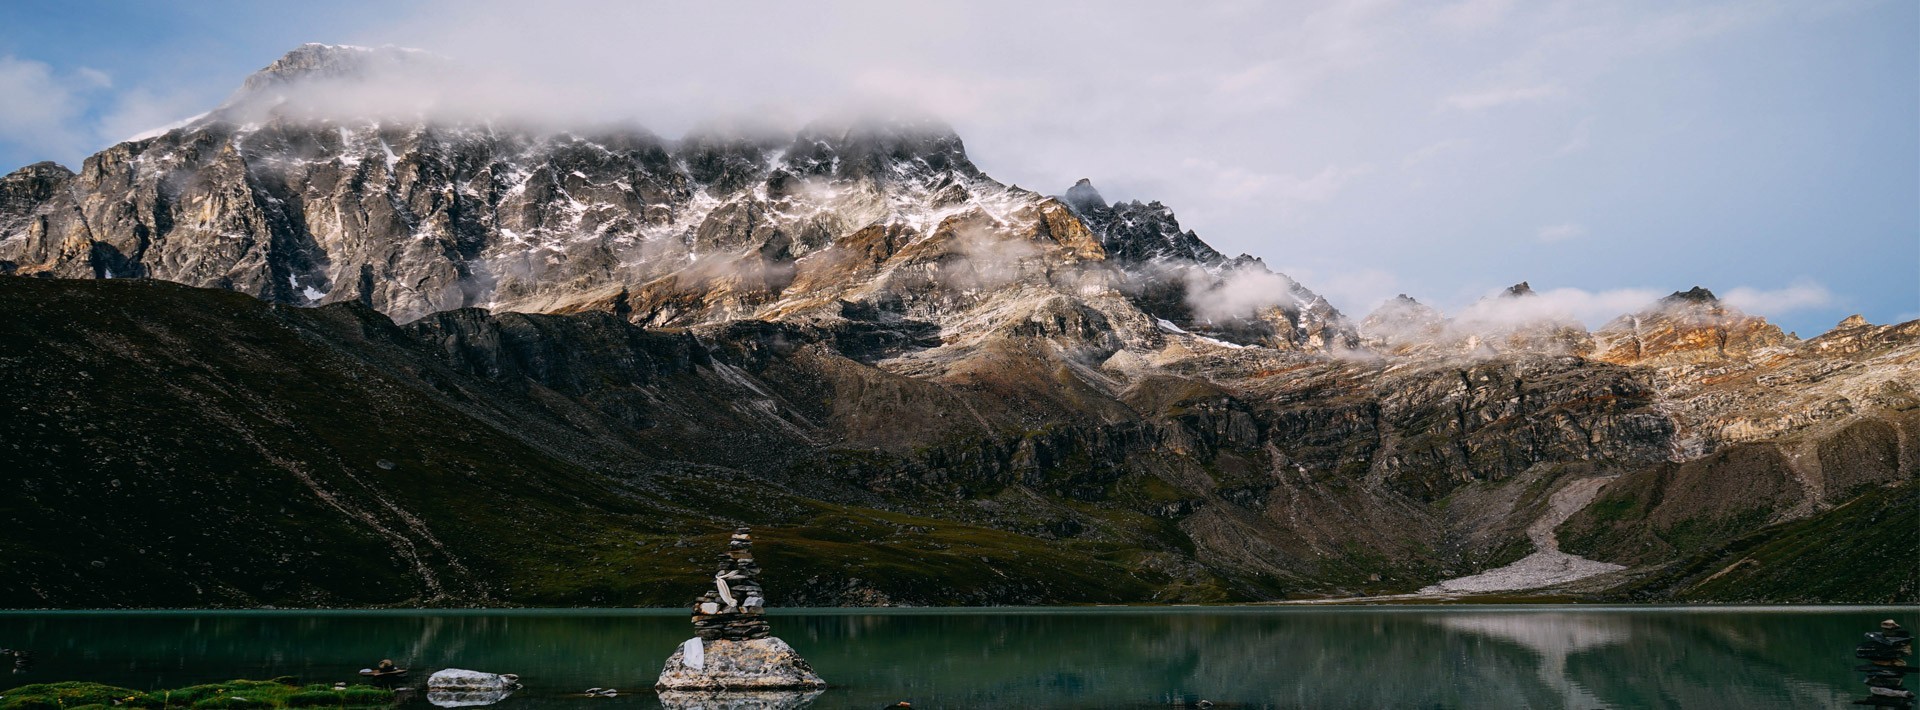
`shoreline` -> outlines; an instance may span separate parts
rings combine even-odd
[[[1663,603],[1640,604],[1604,601],[1529,600],[1508,598],[1480,601],[1412,595],[1215,604],[1121,604],[1048,606],[826,607],[780,607],[767,609],[768,616],[914,615],[1041,614],[1195,612],[1237,613],[1318,610],[1420,610],[1465,609],[1500,611],[1550,610],[1613,611],[1802,611],[1841,612],[1853,610],[1899,609],[1920,611],[1920,603],[1867,604]],[[675,617],[687,614],[687,609],[650,607],[514,607],[458,608],[425,607],[421,608],[290,608],[272,609],[226,608],[110,609],[0,609],[0,616],[123,615],[261,615],[471,616],[510,615]]]

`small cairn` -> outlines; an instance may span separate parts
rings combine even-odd
[[[765,615],[765,598],[756,578],[760,570],[752,557],[750,528],[738,528],[730,537],[727,552],[719,556],[714,588],[707,590],[694,604],[692,621],[697,637],[705,641],[731,640],[736,641],[770,638],[771,634]]]
[[[726,553],[719,557],[713,586],[693,603],[692,622],[696,635],[682,644],[667,661],[655,687],[663,691],[815,691],[827,685],[804,660],[782,640],[772,636],[765,614],[765,595],[757,580],[760,569],[752,557],[750,528],[739,528],[731,535]],[[667,692],[662,693],[663,702],[670,699]]]
[[[1893,619],[1881,622],[1879,631],[1866,633],[1864,641],[1856,646],[1855,656],[1868,662],[1855,668],[1865,674],[1863,681],[1868,687],[1869,697],[1854,701],[1856,705],[1893,708],[1914,708],[1915,692],[1904,688],[1905,676],[1920,669],[1907,664],[1906,657],[1912,654],[1913,636]]]

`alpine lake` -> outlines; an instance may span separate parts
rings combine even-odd
[[[833,687],[816,695],[770,704],[694,705],[689,707],[882,708],[906,699],[916,708],[1169,708],[1329,708],[1840,708],[1866,695],[1852,650],[1883,617],[1915,627],[1916,607],[1615,607],[1527,605],[1505,606],[1155,607],[935,609],[778,609],[771,611],[772,632],[794,646]],[[0,645],[33,650],[34,664],[0,680],[0,688],[43,682],[90,681],[145,690],[245,678],[295,677],[304,683],[359,682],[357,672],[387,657],[410,669],[412,686],[437,669],[458,668],[519,675],[524,687],[491,707],[514,709],[625,710],[663,707],[651,686],[668,656],[692,633],[685,610],[610,610],[472,611],[0,612]],[[424,694],[410,693],[401,706],[430,710]],[[618,697],[587,697],[589,687],[618,688]]]

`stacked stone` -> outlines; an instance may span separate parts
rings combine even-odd
[[[727,552],[719,557],[714,587],[703,594],[694,604],[692,620],[697,637],[705,641],[729,640],[738,641],[768,638],[771,634],[764,614],[765,606],[764,594],[757,580],[759,569],[752,556],[750,528],[737,528],[730,539]]]
[[[1881,631],[1865,634],[1865,641],[1856,647],[1856,657],[1869,662],[1856,668],[1865,673],[1864,681],[1870,692],[1869,698],[1855,700],[1853,704],[1893,708],[1914,708],[1915,693],[1904,687],[1905,676],[1914,672],[1917,668],[1907,665],[1906,657],[1912,654],[1913,636],[1892,619],[1881,622]]]

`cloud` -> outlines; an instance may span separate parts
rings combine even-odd
[[[992,290],[1007,286],[1025,278],[1040,276],[1045,267],[1035,259],[1043,253],[1033,242],[1006,234],[998,229],[986,225],[964,224],[956,228],[954,250],[959,257],[942,262],[939,273],[941,280],[951,287],[970,290]]]
[[[1455,320],[1459,327],[1475,332],[1496,331],[1517,326],[1546,322],[1577,322],[1593,328],[1621,315],[1639,311],[1655,303],[1666,294],[1653,289],[1625,288],[1594,291],[1576,288],[1555,288],[1536,292],[1532,296],[1512,297],[1501,294],[1490,295],[1462,309]]]
[[[1449,29],[1460,31],[1473,31],[1484,30],[1496,26],[1506,19],[1514,4],[1512,0],[1465,0],[1445,7],[1433,14],[1435,23]]]
[[[1719,295],[1722,301],[1750,313],[1770,315],[1827,307],[1835,303],[1835,296],[1823,285],[1809,281],[1802,281],[1784,288],[1767,290],[1748,287],[1736,287]]]
[[[113,83],[111,76],[105,72],[88,67],[80,67],[74,71],[74,78],[77,83],[85,87],[103,89],[112,87]]]
[[[1408,155],[1402,162],[1403,167],[1410,168],[1449,154],[1463,151],[1474,144],[1472,140],[1463,138],[1451,138],[1430,144]]]
[[[52,159],[76,168],[78,159],[99,148],[125,139],[131,135],[208,109],[204,97],[182,94],[162,96],[140,86],[114,94],[115,82],[110,73],[84,65],[64,72],[45,62],[0,55],[0,131],[0,145],[13,147],[38,159]],[[0,166],[1,172],[16,166]]]
[[[136,88],[120,94],[111,107],[105,110],[97,121],[97,135],[107,141],[122,141],[144,132],[177,123],[182,119],[204,112],[207,108],[200,97],[182,94],[158,95],[144,88]]]
[[[1298,299],[1293,295],[1297,285],[1291,278],[1271,271],[1257,264],[1239,266],[1217,276],[1197,268],[1184,269],[1183,274],[1186,284],[1185,300],[1196,319],[1208,322],[1221,322],[1250,317],[1267,308],[1298,304]]]
[[[1534,296],[1508,297],[1502,294],[1489,295],[1463,308],[1455,320],[1462,326],[1471,330],[1485,330],[1544,321],[1579,321],[1590,328],[1600,326],[1619,316],[1639,312],[1655,305],[1671,292],[1647,288],[1626,288],[1595,290],[1575,288],[1556,288],[1534,292]],[[1818,283],[1803,281],[1783,288],[1769,289],[1739,286],[1718,294],[1722,302],[1751,314],[1769,316],[1829,306],[1835,302],[1834,294]]]
[[[1589,117],[1582,120],[1574,127],[1567,141],[1554,151],[1550,156],[1556,158],[1571,155],[1586,150],[1590,143],[1590,137],[1593,118]]]
[[[1587,230],[1584,226],[1570,222],[1544,226],[1537,231],[1537,236],[1540,241],[1550,243],[1562,242],[1587,235]]]
[[[1374,168],[1368,164],[1342,166],[1330,164],[1310,176],[1256,171],[1207,160],[1189,158],[1182,165],[1210,185],[1213,194],[1230,201],[1249,201],[1256,200],[1289,204],[1316,203],[1329,201],[1355,180],[1372,172]]]
[[[5,97],[0,103],[0,142],[24,146],[36,146],[48,153],[64,155],[83,150],[90,144],[88,132],[77,125],[87,107],[86,90],[100,87],[106,76],[98,71],[83,69],[75,75],[60,76],[46,63],[0,55],[0,97]]]
[[[1397,275],[1384,269],[1370,267],[1327,269],[1299,266],[1284,266],[1280,271],[1298,279],[1303,284],[1326,299],[1336,308],[1355,320],[1363,317],[1397,294],[1406,289]]]
[[[1782,14],[1790,7],[1777,0],[1756,0],[1751,2],[1735,3],[1683,9],[1649,18],[1633,24],[1621,39],[1624,45],[1644,51],[1655,51],[1679,47],[1765,22]]]
[[[1547,84],[1501,87],[1453,94],[1442,99],[1440,103],[1442,108],[1464,111],[1479,111],[1510,104],[1536,102],[1563,96],[1568,92],[1559,86]]]

